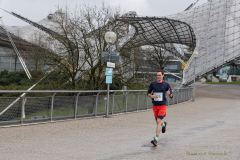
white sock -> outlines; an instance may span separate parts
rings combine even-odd
[[[166,126],[165,125],[164,121],[162,124],[162,127]]]

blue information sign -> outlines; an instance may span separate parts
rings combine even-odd
[[[105,75],[108,76],[112,76],[113,72],[113,68],[106,68]]]
[[[106,84],[112,84],[112,76],[108,76],[107,74],[106,79]]]

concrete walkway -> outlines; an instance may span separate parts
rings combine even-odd
[[[154,135],[155,125],[151,110],[135,113],[124,114],[107,118],[84,119],[80,120],[19,127],[5,128],[0,128],[0,160],[162,160],[240,160],[240,99],[235,99],[198,97],[195,102],[187,102],[169,107],[167,117],[168,125],[167,132],[161,135],[159,147],[152,147],[150,141]]]

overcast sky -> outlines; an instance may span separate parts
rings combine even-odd
[[[145,16],[165,16],[177,13],[183,10],[196,0],[0,0],[0,8],[17,13],[32,20],[37,22],[46,17],[49,13],[53,13],[57,8],[65,7],[72,8],[82,5],[82,4],[87,5],[100,5],[103,1],[107,5],[113,7],[120,7],[122,12],[132,11],[136,11],[138,15]],[[27,25],[26,23],[0,10],[0,15],[3,20],[5,25]],[[208,1],[206,0],[201,0],[196,4],[200,5]]]

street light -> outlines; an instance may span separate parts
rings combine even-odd
[[[109,110],[109,95],[110,85],[112,82],[112,72],[113,68],[108,68],[108,67],[107,65],[105,74],[106,76],[107,92],[107,102],[106,113],[106,117],[110,117],[108,116]],[[108,31],[107,33],[106,31],[104,38],[106,42],[110,45],[113,45],[116,41],[117,37],[116,33],[115,33],[112,31]],[[108,61],[110,62],[111,46],[109,46],[109,57]]]
[[[116,33],[112,31],[107,31],[109,32],[106,32],[104,37],[106,42],[110,44],[114,44],[116,41],[117,37]]]

